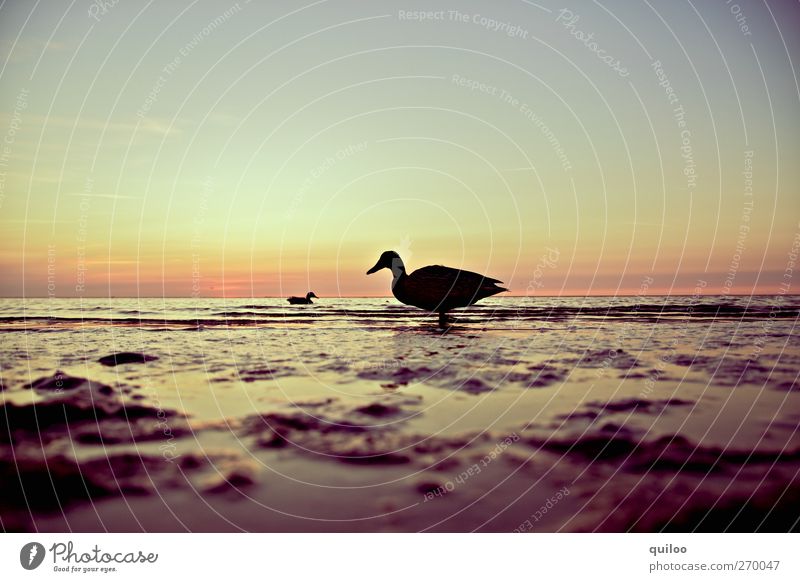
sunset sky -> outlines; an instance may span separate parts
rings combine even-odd
[[[516,294],[635,294],[649,277],[648,293],[692,293],[700,279],[708,284],[704,292],[758,293],[798,292],[800,274],[787,271],[800,231],[800,92],[795,68],[800,64],[800,10],[798,2],[576,2],[567,5],[550,2],[363,2],[105,2],[5,2],[0,9],[0,255],[2,296],[254,296],[300,294],[312,289],[319,295],[389,295],[389,274],[364,276],[383,250],[398,250],[410,269],[437,263],[477,271],[502,280]]]

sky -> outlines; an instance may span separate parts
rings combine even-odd
[[[321,296],[390,295],[389,273],[365,276],[383,250],[398,250],[410,270],[433,263],[468,269],[503,280],[515,295],[587,295],[796,293],[800,287],[794,264],[800,241],[800,93],[796,68],[800,60],[800,3],[747,1],[457,2],[264,2],[4,1],[0,11],[0,297],[194,296],[259,297],[315,292]]]

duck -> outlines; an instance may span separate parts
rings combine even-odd
[[[313,291],[309,291],[305,297],[292,296],[286,299],[291,304],[313,304],[310,298],[318,298]]]
[[[365,273],[369,275],[386,268],[391,270],[393,276],[391,289],[394,297],[402,303],[439,314],[439,327],[446,327],[448,319],[447,313],[452,309],[470,306],[480,300],[509,290],[500,286],[504,282],[477,273],[439,265],[425,266],[407,275],[404,263],[396,251],[385,251],[380,256],[376,264]]]

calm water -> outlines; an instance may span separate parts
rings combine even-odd
[[[513,531],[527,519],[533,530],[786,530],[796,526],[800,437],[798,298],[794,297],[652,297],[648,298],[494,298],[455,315],[459,320],[445,334],[436,327],[436,317],[387,299],[321,299],[313,306],[290,306],[282,299],[220,299],[0,300],[0,337],[3,414],[0,429],[0,515],[5,529],[152,531],[420,531]],[[107,366],[100,359],[121,351],[148,355],[147,360]]]
[[[273,325],[306,323],[311,325],[397,327],[431,320],[431,315],[418,309],[398,304],[393,298],[318,299],[314,305],[292,306],[280,298],[246,299],[176,299],[144,298],[140,299],[0,299],[0,325],[6,326],[26,322],[34,326],[81,322],[104,324],[129,324],[154,326],[195,324],[206,325]],[[796,296],[720,297],[687,297],[491,298],[460,312],[461,322],[496,329],[513,329],[525,325],[535,326],[543,321],[588,320],[671,322],[688,319],[697,321],[720,320],[730,321],[772,318],[797,319],[800,301]]]

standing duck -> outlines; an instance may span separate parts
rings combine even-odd
[[[508,290],[496,284],[503,282],[473,272],[437,265],[420,268],[409,275],[400,256],[395,251],[384,251],[374,266],[367,271],[367,276],[384,268],[390,268],[393,274],[392,287],[393,295],[402,303],[433,312],[439,312],[439,327],[445,327],[447,322],[447,312],[455,308],[466,307],[482,299]]]
[[[292,296],[286,299],[291,304],[312,304],[311,298],[318,298],[313,291],[309,291],[305,297]]]

